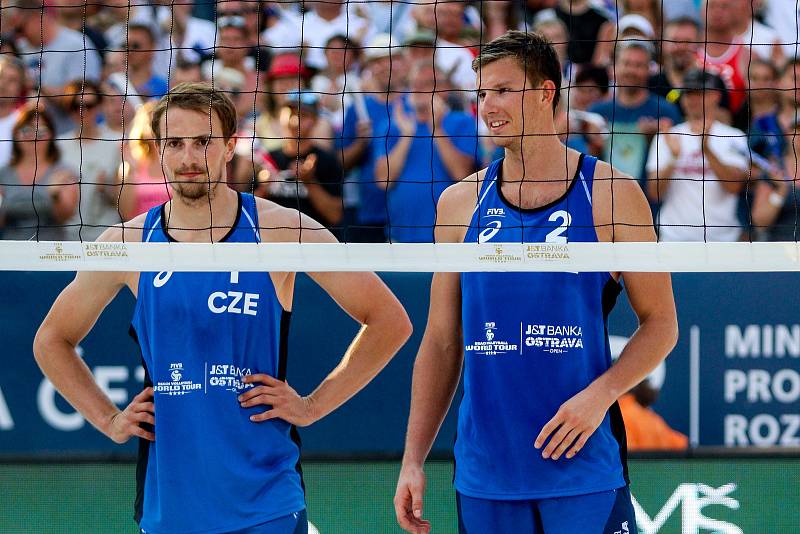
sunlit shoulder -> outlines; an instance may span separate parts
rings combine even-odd
[[[266,199],[256,198],[256,203],[261,237],[263,242],[285,242],[296,243],[300,242],[317,243],[333,243],[338,242],[332,233],[319,222],[295,209],[282,206]]]

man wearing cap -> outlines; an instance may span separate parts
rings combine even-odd
[[[648,175],[647,192],[651,200],[661,204],[656,220],[660,241],[737,241],[741,233],[737,212],[738,197],[748,176],[748,145],[745,133],[718,121],[720,93],[724,85],[719,76],[693,68],[684,76],[681,102],[687,121],[671,128],[667,134],[657,136],[651,145],[647,166]]]
[[[680,121],[680,115],[676,107],[660,97],[651,93],[647,88],[649,69],[653,54],[653,48],[650,43],[640,40],[624,40],[617,45],[616,72],[616,89],[614,99],[595,104],[588,110],[603,117],[608,123],[612,133],[609,137],[604,150],[604,159],[621,171],[636,178],[644,185],[644,171],[648,147],[651,137],[659,131],[663,131]]]
[[[279,116],[282,129],[282,147],[269,151],[269,160],[259,174],[255,194],[278,204],[296,209],[322,223],[329,228],[335,228],[341,221],[343,212],[341,167],[335,154],[316,145],[313,134],[320,112],[318,95],[305,89],[287,94],[286,103],[281,107]]]

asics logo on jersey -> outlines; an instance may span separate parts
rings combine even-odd
[[[478,235],[478,243],[486,243],[499,232],[502,226],[502,221],[498,220],[493,220],[486,223],[487,227]]]
[[[160,272],[154,277],[153,282],[154,287],[160,288],[160,287],[164,286],[171,277],[173,273],[172,271],[164,271]]]

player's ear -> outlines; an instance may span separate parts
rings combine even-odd
[[[225,158],[226,162],[230,162],[234,156],[237,139],[236,135],[232,135],[225,143]]]
[[[547,79],[542,82],[541,87],[541,103],[551,106],[557,90],[555,85],[552,80]]]

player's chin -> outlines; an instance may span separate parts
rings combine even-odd
[[[197,200],[206,197],[209,192],[209,186],[208,182],[204,182],[186,181],[175,183],[177,192],[182,198],[189,200]]]

